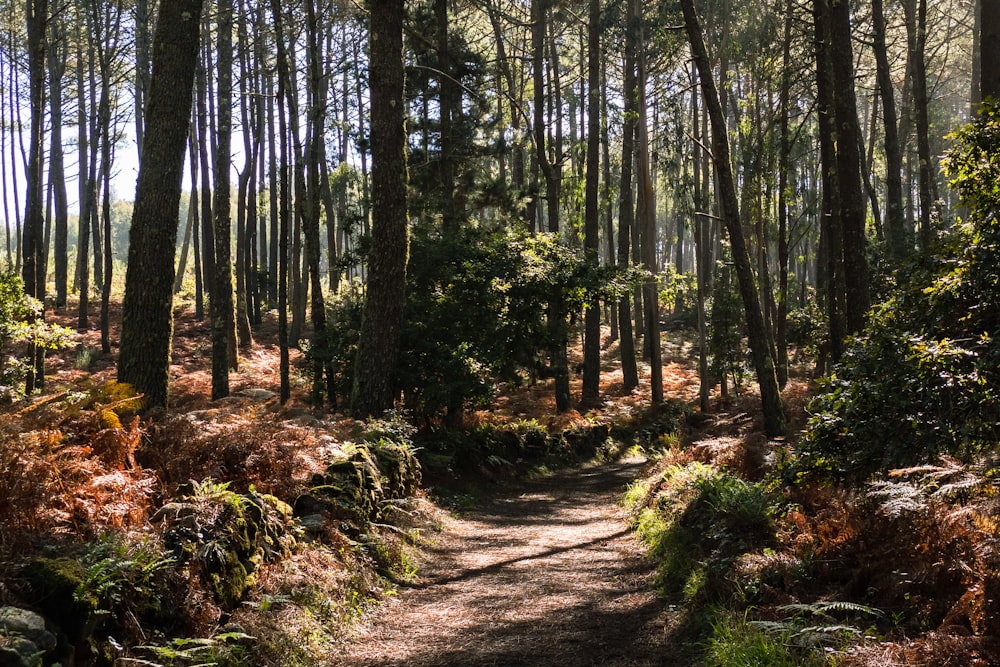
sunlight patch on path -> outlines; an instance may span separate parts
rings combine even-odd
[[[355,629],[354,635],[330,664],[422,666],[531,665],[672,665],[668,631],[675,620],[651,587],[653,574],[617,503],[626,483],[637,475],[642,464],[634,461],[563,472],[524,485],[524,492],[498,499],[465,516],[448,518],[439,539],[427,550],[419,581],[386,603]]]

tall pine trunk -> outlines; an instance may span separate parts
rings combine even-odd
[[[162,4],[154,37],[153,64],[146,118],[147,126],[133,212],[123,308],[121,346],[118,367],[118,381],[132,383],[145,397],[146,406],[167,405],[172,327],[172,290],[174,274],[174,261],[185,148],[191,114],[192,96],[199,38],[199,23],[203,0],[178,0]]]
[[[589,0],[587,60],[587,89],[588,131],[586,170],[585,236],[584,241],[586,261],[596,269],[599,263],[599,206],[601,122],[600,115],[600,21],[601,15],[600,0]],[[585,308],[584,358],[582,400],[585,405],[593,405],[599,401],[601,316],[599,299],[595,294]]]
[[[730,244],[746,318],[747,334],[761,395],[765,431],[769,437],[782,435],[786,427],[774,360],[771,356],[758,292],[754,280],[739,213],[739,206],[732,171],[728,132],[693,0],[681,0],[685,23],[694,61],[698,69],[704,101],[709,113],[712,130],[712,147],[719,191],[720,208],[729,236]]]
[[[372,245],[368,263],[368,277],[352,399],[352,411],[359,417],[380,415],[393,406],[396,398],[395,369],[398,357],[402,324],[408,244],[406,187],[407,179],[404,90],[403,34],[404,5],[402,0],[371,0],[369,89],[371,98],[371,147],[373,164]]]

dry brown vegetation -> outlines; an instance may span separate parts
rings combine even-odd
[[[48,392],[2,410],[0,417],[0,605],[23,603],[29,596],[19,568],[30,558],[53,550],[78,555],[112,531],[130,544],[160,539],[149,518],[189,480],[228,482],[232,491],[268,493],[289,504],[322,472],[331,452],[360,436],[361,423],[308,407],[302,386],[285,407],[277,403],[277,354],[267,335],[241,351],[241,370],[232,376],[233,397],[211,402],[207,325],[182,312],[178,314],[172,372],[172,408],[139,418],[135,398],[114,381],[113,357],[83,351],[99,347],[96,330],[81,334],[78,348],[50,356]],[[845,665],[1000,665],[995,489],[992,476],[945,460],[940,466],[898,472],[883,489],[803,485],[782,487],[784,509],[773,519],[774,543],[735,562],[733,576],[762,583],[750,614],[765,621],[782,621],[787,605],[838,601],[858,603],[883,612],[837,659]],[[252,648],[219,644],[218,650],[261,665],[323,664],[331,654],[354,655],[359,663],[386,664],[343,645],[340,628],[411,573],[413,535],[423,529],[425,566],[431,577],[448,567],[447,560],[470,548],[464,537],[446,532],[451,521],[424,498],[392,518],[397,526],[361,547],[329,524],[287,558],[260,567],[247,603],[232,611],[222,609],[192,576],[186,582],[187,592],[172,602],[185,621],[169,629],[131,628],[129,633],[153,643],[176,637],[218,637],[229,630],[259,638]],[[695,460],[731,471],[747,480],[772,479],[776,464],[795,447],[795,433],[803,426],[811,390],[807,379],[795,379],[783,393],[794,428],[786,440],[765,439],[755,397],[746,393],[724,401],[714,397],[712,415],[690,414],[679,438],[663,441],[672,447],[654,471]],[[604,340],[603,405],[589,412],[555,414],[551,388],[542,383],[502,392],[493,408],[470,416],[470,424],[533,420],[554,432],[635,413],[649,407],[647,384],[624,396],[611,340]],[[674,333],[665,339],[665,389],[669,397],[693,404],[698,390],[691,345]],[[494,588],[510,584],[475,576],[462,594],[483,601],[505,593]],[[659,619],[679,632],[651,643],[657,651],[670,642],[694,641],[672,620]],[[507,522],[498,534],[511,541],[520,529]],[[573,633],[565,622],[550,637],[553,643]],[[378,636],[384,631],[367,624],[364,637]],[[421,664],[442,664],[423,651]],[[441,635],[442,651],[456,650]],[[648,572],[634,575],[649,587]],[[501,550],[496,559],[518,558]],[[528,632],[512,622],[509,632]],[[642,605],[655,604],[635,591]],[[504,642],[492,635],[476,640]],[[454,642],[470,640],[456,632]],[[434,643],[423,635],[413,641]],[[579,395],[578,375],[572,389]]]

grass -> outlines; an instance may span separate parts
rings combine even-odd
[[[706,644],[705,659],[705,667],[820,667],[828,663],[825,659],[810,651],[797,648],[791,644],[791,633],[773,634],[758,627],[744,617],[740,617],[730,613],[720,613],[711,624],[711,635]]]

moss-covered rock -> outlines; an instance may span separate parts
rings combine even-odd
[[[274,561],[289,553],[294,545],[292,510],[287,504],[272,496],[253,492],[238,494],[227,489],[225,485],[217,485],[207,481],[184,486],[176,499],[159,510],[153,520],[165,521],[164,542],[179,561],[191,563],[203,582],[223,609],[235,609],[255,582],[254,575],[261,563]]]
[[[30,602],[37,607],[74,643],[86,638],[93,630],[96,620],[95,615],[98,605],[96,597],[87,593],[83,585],[86,577],[85,567],[78,561],[69,557],[51,558],[42,557],[30,560],[21,573],[29,583],[33,596]]]
[[[310,490],[295,501],[295,516],[304,517],[322,513],[362,530],[367,524],[377,518],[385,501],[412,496],[419,487],[421,479],[420,466],[409,445],[381,438],[376,442],[351,444],[340,456],[329,463],[324,473],[313,478]]]
[[[0,667],[38,667],[44,663],[46,654],[54,650],[57,644],[56,637],[47,629],[44,618],[34,612],[14,607],[0,607]]]
[[[383,488],[387,498],[395,499],[413,496],[420,487],[421,477],[421,468],[410,446],[387,440],[382,440],[369,446],[374,454],[383,478]]]

